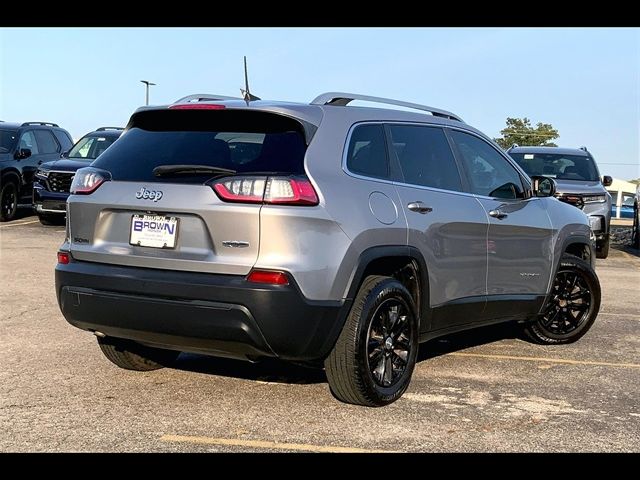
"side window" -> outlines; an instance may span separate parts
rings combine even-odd
[[[390,128],[393,146],[401,166],[404,177],[406,183],[454,191],[462,191],[461,178],[452,152],[444,132],[441,128],[412,125],[391,125]]]
[[[60,130],[53,130],[54,133],[57,139],[61,146],[63,151],[67,151],[73,146],[73,142],[69,135],[64,131]]]
[[[34,131],[28,131],[24,132],[20,138],[19,145],[18,149],[30,149],[33,156],[40,153],[36,141],[34,134]]]
[[[358,126],[353,130],[347,152],[347,166],[350,172],[371,177],[386,179],[390,177],[388,157],[387,156],[384,129],[382,125],[377,124],[373,125],[362,125]]]
[[[59,151],[59,146],[57,142],[51,132],[46,130],[35,130],[35,137],[37,141],[38,145],[39,153],[46,154],[55,153]]]
[[[77,151],[75,156],[77,156],[83,158],[87,158],[91,149],[95,142],[95,137],[92,137],[87,139],[86,143]],[[97,157],[93,157],[91,158],[95,158]]]
[[[487,142],[473,135],[455,130],[451,130],[452,137],[461,155],[464,166],[468,174],[471,190],[475,194],[497,198],[513,199],[524,197],[521,178],[516,169]]]

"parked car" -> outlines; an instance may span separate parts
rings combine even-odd
[[[634,205],[636,198],[634,194],[622,193],[623,197],[622,201],[622,205],[620,207],[620,218],[633,219],[635,214],[634,209]],[[612,201],[611,214],[612,218],[616,218],[617,206]]]
[[[585,212],[589,217],[590,225],[596,236],[596,254],[598,258],[607,258],[609,252],[610,238],[610,227],[612,198],[605,188],[611,185],[612,179],[609,175],[601,178],[595,160],[585,146],[578,149],[554,147],[514,146],[507,150],[509,154],[528,175],[541,175],[555,179],[557,187],[556,197],[560,200],[575,206]]]
[[[68,323],[94,333],[105,357],[118,366],[129,370],[152,370],[171,364],[182,351],[254,360],[271,357],[325,368],[331,391],[341,401],[368,406],[387,405],[406,391],[416,362],[419,343],[445,334],[498,322],[518,321],[532,340],[545,344],[569,344],[584,335],[593,324],[600,306],[600,286],[593,267],[595,242],[585,213],[554,198],[555,180],[540,176],[530,177],[489,138],[450,112],[425,106],[356,94],[326,93],[307,104],[244,100],[184,99],[170,106],[140,108],[132,115],[125,134],[91,165],[76,172],[68,202],[68,234],[58,253],[56,292],[61,310]],[[413,108],[419,112],[347,106],[354,99]]]
[[[32,191],[34,174],[39,166],[45,162],[59,158],[61,152],[69,149],[73,144],[70,134],[55,123],[43,122],[30,122],[18,123],[0,122],[0,222],[12,220],[15,216],[19,204],[31,204]]]
[[[87,166],[109,147],[114,142],[118,139],[124,129],[120,127],[102,127],[85,135],[68,151],[62,153],[61,158],[41,165],[36,172],[33,187],[33,205],[40,222],[44,225],[64,224],[66,212],[66,202],[73,177],[78,169]]]

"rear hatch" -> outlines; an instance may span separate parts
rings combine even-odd
[[[212,109],[169,109],[140,111],[133,115],[126,132],[86,170],[89,174],[78,171],[77,178],[91,188],[79,188],[68,200],[69,243],[73,257],[79,260],[153,268],[231,274],[247,274],[256,261],[259,251],[260,215],[265,183],[271,178],[299,178],[304,175],[303,161],[306,148],[303,126],[297,120],[275,113],[244,109],[225,109],[219,105],[211,105]]]

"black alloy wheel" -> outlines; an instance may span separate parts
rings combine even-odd
[[[367,351],[368,367],[374,381],[378,386],[386,388],[395,384],[402,376],[406,369],[413,339],[411,337],[412,333],[408,319],[410,313],[408,307],[401,298],[390,298],[379,305],[373,316],[369,329]]]

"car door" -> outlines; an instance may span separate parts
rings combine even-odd
[[[536,313],[541,305],[548,286],[553,263],[552,228],[543,199],[531,196],[529,184],[523,183],[523,177],[509,159],[483,138],[470,132],[452,129],[450,133],[469,185],[470,190],[482,205],[489,221],[488,242],[487,308],[485,313],[488,318],[495,318]]]
[[[396,186],[408,221],[408,244],[420,250],[428,267],[429,289],[429,303],[431,307],[430,325],[423,325],[424,329],[437,330],[481,320],[485,302],[487,266],[486,238],[488,223],[484,210],[473,195],[464,192],[463,184],[458,166],[444,131],[441,127],[411,124],[388,124],[387,129],[391,157],[399,163],[404,182],[397,182]]]
[[[28,149],[31,153],[29,157],[17,159],[17,163],[22,173],[23,179],[28,191],[21,192],[26,195],[26,194],[30,193],[34,175],[38,165],[42,162],[42,155],[41,157],[34,129],[29,130],[23,131],[20,137],[18,146],[19,150]]]

